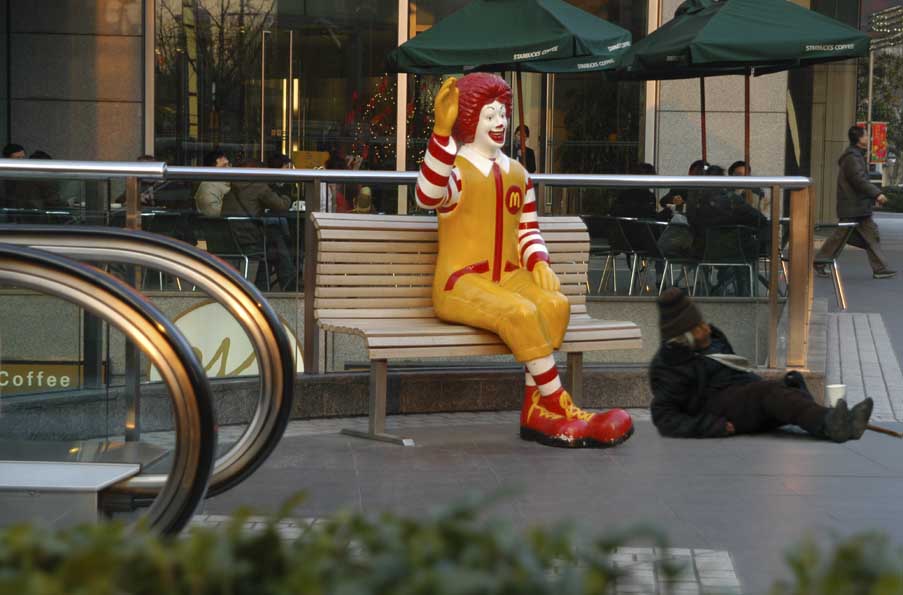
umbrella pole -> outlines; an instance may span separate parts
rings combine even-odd
[[[751,168],[750,159],[750,72],[748,68],[745,75],[745,128],[744,151],[744,160],[747,164],[746,171],[748,176]]]
[[[746,164],[745,171],[745,175],[749,176],[751,171],[750,154],[750,69],[747,68],[744,79],[744,90],[745,94],[744,101],[744,126],[745,130],[744,143],[744,160]],[[758,208],[761,205],[753,205],[752,192],[749,188],[743,192],[747,203]]]
[[[520,162],[526,169],[526,139],[523,103],[524,102],[522,85],[521,70],[519,66],[516,71],[516,81],[518,100],[518,119],[519,123],[520,157]]]
[[[705,83],[705,77],[700,77],[700,90],[701,112],[701,134],[702,156],[702,161],[707,162],[707,142],[706,137],[707,133],[706,118],[706,106]]]

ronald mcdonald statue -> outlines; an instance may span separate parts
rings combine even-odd
[[[502,153],[511,105],[511,90],[502,78],[483,72],[446,80],[435,99],[435,126],[417,179],[416,196],[421,207],[438,210],[439,249],[433,287],[433,305],[438,318],[488,330],[497,334],[526,369],[526,391],[520,419],[521,438],[552,446],[578,448],[614,446],[624,441],[633,433],[632,419],[623,409],[593,414],[577,407],[562,386],[552,353],[561,345],[569,321],[570,307],[567,298],[559,292],[559,280],[549,265],[550,258],[539,228],[534,190],[525,168]]]

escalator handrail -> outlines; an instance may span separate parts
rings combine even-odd
[[[176,437],[172,455],[172,466],[150,507],[145,514],[151,526],[166,534],[177,533],[185,526],[204,497],[215,460],[217,433],[210,386],[203,368],[194,355],[188,342],[173,324],[145,297],[121,281],[91,266],[54,254],[17,245],[0,243],[0,283],[26,288],[64,299],[97,316],[119,330],[139,347],[160,371],[172,399]]]
[[[291,414],[295,377],[294,354],[279,317],[259,290],[223,260],[186,243],[153,233],[104,227],[0,224],[0,234],[6,242],[27,245],[93,261],[116,261],[160,270],[189,282],[205,291],[232,314],[248,335],[258,357],[260,376],[260,396],[257,409],[244,434],[228,451],[217,458],[207,496],[215,496],[239,484],[259,467],[280,441]],[[165,476],[146,475],[136,478],[128,484],[137,493],[151,493],[163,483]]]

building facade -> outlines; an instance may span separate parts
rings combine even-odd
[[[381,169],[414,169],[429,136],[432,99],[440,78],[385,73],[385,56],[392,48],[464,5],[466,0],[87,0],[1,0],[0,43],[7,55],[0,62],[0,139],[67,159],[128,160],[149,152],[173,164],[200,164],[206,151],[222,147],[234,157],[264,160],[273,153],[290,154],[297,165]],[[681,174],[701,154],[698,81],[612,83],[591,75],[525,76],[525,119],[540,170],[580,173],[624,173],[640,162],[653,163],[661,174]],[[755,174],[803,173],[814,177],[824,203],[819,215],[830,218],[832,164],[856,111],[856,64],[840,64],[755,78],[752,85],[752,163]],[[724,77],[707,82],[708,161],[726,166],[743,156],[742,78]],[[670,19],[680,0],[570,0],[575,5],[630,30],[636,40]],[[858,0],[793,0],[856,26],[862,15]],[[581,190],[557,197],[568,211],[591,209]],[[387,212],[406,211],[404,202],[385,196],[380,207]]]

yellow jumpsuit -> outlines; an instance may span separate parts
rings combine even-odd
[[[439,213],[439,249],[433,288],[433,303],[436,314],[441,319],[488,330],[497,334],[510,349],[518,361],[524,362],[547,356],[560,346],[569,320],[570,309],[568,299],[561,292],[544,290],[534,283],[531,272],[521,267],[518,242],[518,227],[526,195],[527,173],[520,164],[511,159],[508,174],[495,163],[487,176],[460,154],[455,160],[461,179],[461,196],[452,210]]]

